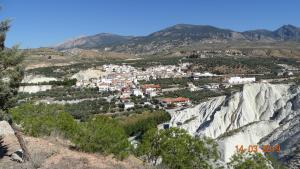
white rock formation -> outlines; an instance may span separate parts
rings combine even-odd
[[[10,135],[14,135],[14,131],[13,130],[9,124],[8,122],[4,121],[0,121],[0,136]]]
[[[223,96],[217,97],[190,108],[170,114],[172,117],[170,123],[171,126],[179,127],[185,129],[192,135],[203,135],[217,139],[220,145],[223,160],[228,161],[235,151],[235,145],[242,145],[247,148],[250,145],[255,145],[259,143],[261,139],[265,137],[276,129],[282,127],[281,124],[284,119],[295,116],[300,114],[300,104],[296,103],[295,99],[300,93],[300,88],[289,85],[274,85],[266,83],[257,83],[253,84],[246,84],[241,92],[238,92],[229,97]],[[229,135],[225,136],[228,131],[232,131]],[[300,132],[299,127],[294,130]]]
[[[251,125],[249,125],[233,131],[232,135],[225,136],[218,139],[219,146],[221,154],[221,159],[223,159],[227,162],[229,161],[231,156],[236,152],[236,146],[240,146],[243,145],[244,149],[251,150],[247,148],[249,147],[248,146],[258,145],[257,143],[259,142],[261,138],[267,135],[279,126],[276,122],[262,121],[258,121],[260,122],[255,122]],[[263,152],[260,148],[257,152]]]
[[[18,92],[31,93],[36,93],[42,91],[50,90],[52,87],[52,85],[34,85],[30,86],[21,86],[19,87]]]
[[[29,83],[33,84],[47,82],[53,81],[57,81],[57,79],[53,77],[47,77],[40,75],[27,75],[23,78],[22,83]]]
[[[82,80],[88,80],[92,78],[98,78],[104,74],[106,72],[101,71],[103,70],[95,69],[86,69],[88,70],[84,70],[80,71],[72,76],[71,78],[73,79]]]

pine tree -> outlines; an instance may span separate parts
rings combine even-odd
[[[13,107],[16,101],[14,96],[16,95],[20,82],[23,77],[23,70],[21,64],[23,57],[22,53],[18,50],[17,46],[10,48],[6,48],[5,46],[6,34],[10,27],[10,20],[5,20],[0,22],[0,120],[7,120],[13,129],[23,151],[23,161],[30,161],[30,156],[26,147],[25,143],[19,130],[13,122],[11,117],[9,116],[8,111],[9,108]]]

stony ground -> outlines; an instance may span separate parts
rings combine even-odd
[[[68,147],[69,143],[66,141],[52,137],[46,138],[37,138],[29,137],[25,136],[24,138],[30,152],[32,158],[31,163],[20,163],[12,161],[10,157],[6,156],[0,157],[0,169],[57,169],[141,169],[146,168],[141,161],[132,156],[122,161],[115,159],[111,156],[106,156],[95,154],[80,152],[72,150]]]

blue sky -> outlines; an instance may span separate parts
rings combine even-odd
[[[241,31],[252,29],[261,28],[269,29],[273,30],[284,24],[292,24],[300,27],[300,0],[0,0],[0,5],[4,8],[0,12],[0,19],[7,18],[12,18],[12,27],[9,33],[8,32],[6,45],[10,47],[14,44],[20,44],[22,48],[28,48],[54,45],[65,40],[84,35],[90,35],[103,32],[114,33],[124,35],[146,35],[150,33],[175,24],[181,23],[205,25],[209,25]]]

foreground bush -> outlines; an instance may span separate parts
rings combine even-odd
[[[35,137],[44,136],[49,136],[52,132],[58,133],[68,138],[70,138],[78,129],[78,124],[70,114],[65,112],[62,106],[56,105],[49,105],[43,104],[35,105],[27,103],[14,108],[10,110],[12,117],[17,123],[22,125],[23,131],[27,134]]]
[[[110,154],[114,154],[118,158],[122,159],[128,155],[130,144],[127,139],[127,136],[124,130],[119,125],[116,121],[107,117],[101,116],[93,118],[84,123],[82,123],[80,129],[77,133],[72,140],[76,145],[80,149],[84,151],[91,152],[99,152],[106,155]]]
[[[124,129],[127,134],[127,135],[132,136],[140,133],[141,135],[151,128],[155,128],[158,124],[169,121],[171,118],[169,114],[167,112],[159,110],[160,111],[148,112],[144,112],[140,114],[134,114],[129,116],[125,116],[118,118],[118,120],[121,125]]]
[[[233,155],[230,162],[228,164],[229,167],[236,169],[273,169],[271,162],[265,157],[260,153],[238,153],[234,155]]]
[[[80,150],[88,152],[97,152],[101,153],[105,155],[112,154],[121,159],[127,156],[130,148],[130,145],[127,139],[127,136],[123,128],[114,120],[110,118],[102,116],[98,116],[90,119],[86,122],[76,122],[72,116],[68,113],[64,113],[64,107],[60,105],[51,105],[41,104],[35,105],[30,103],[26,103],[14,108],[10,110],[11,115],[16,122],[21,125],[24,132],[25,133],[31,136],[37,137],[44,136],[48,136],[52,133],[58,133],[62,136],[71,140],[76,146]]]
[[[162,160],[162,164],[171,169],[175,169],[184,168],[194,169],[203,168],[203,169],[215,167],[214,164],[219,157],[217,149],[217,144],[213,140],[204,138],[196,138],[191,136],[184,130],[176,128],[172,128],[158,131],[155,129],[149,130],[145,135],[142,141],[141,145],[139,145],[137,154],[145,159],[146,162],[154,163],[152,164],[157,165],[160,157]]]

